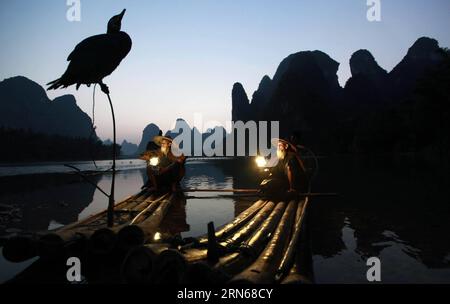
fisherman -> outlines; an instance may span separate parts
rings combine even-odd
[[[148,152],[145,153],[148,160],[147,173],[148,177],[148,181],[143,187],[149,187],[149,191],[159,191],[157,190],[168,188],[175,192],[179,189],[179,183],[185,174],[185,168],[184,166],[186,158],[184,155],[177,157],[172,153],[172,148],[173,140],[169,137],[158,135],[153,138],[153,142],[161,149]]]
[[[282,139],[275,139],[271,141],[273,145],[277,146],[277,157],[278,161],[276,165],[271,168],[269,178],[265,180],[261,183],[262,193],[270,196],[285,196],[292,198],[300,193],[304,193],[307,191],[308,183],[307,177],[304,165],[296,151],[296,147],[286,140]]]

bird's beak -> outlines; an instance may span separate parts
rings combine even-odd
[[[126,11],[126,9],[122,9],[124,10],[119,14],[120,20],[122,19]]]

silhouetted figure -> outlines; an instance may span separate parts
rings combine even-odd
[[[276,165],[270,169],[270,174],[269,178],[264,180],[261,184],[262,193],[269,197],[282,198],[294,198],[297,194],[306,192],[308,184],[306,173],[303,162],[297,154],[296,149],[293,144],[283,139],[273,139],[271,143],[277,147],[277,155],[278,161]]]
[[[157,150],[151,153],[151,158],[148,164],[147,168],[148,182],[142,187],[150,187],[149,191],[157,191],[162,188],[170,188],[174,192],[179,191],[179,183],[185,174],[185,165],[186,157],[183,155],[177,157],[172,152],[172,138],[163,136],[155,136],[153,140],[160,148]],[[152,164],[152,158],[154,162]]]
[[[68,68],[60,78],[47,84],[50,85],[49,90],[61,87],[65,88],[76,83],[77,90],[82,83],[90,87],[90,84],[97,83],[101,86],[102,91],[107,94],[109,93],[108,87],[103,82],[103,78],[111,74],[131,50],[132,41],[127,33],[120,31],[121,27],[121,22],[126,10],[124,9],[120,14],[112,17],[108,23],[107,33],[90,37],[79,43],[68,57],[66,61],[70,61]]]

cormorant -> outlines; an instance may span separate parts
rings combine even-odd
[[[111,74],[131,50],[132,41],[128,34],[120,30],[121,28],[121,21],[126,11],[125,9],[118,15],[114,16],[109,20],[106,34],[95,35],[84,40],[78,44],[68,57],[66,61],[70,61],[68,68],[60,78],[48,83],[48,90],[55,89],[61,87],[65,88],[76,83],[77,90],[81,84],[85,84],[89,87],[93,83],[98,83],[101,87],[102,91],[107,94],[109,93],[108,87],[103,82],[103,78]]]

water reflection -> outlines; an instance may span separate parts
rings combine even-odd
[[[36,175],[5,177],[0,179],[2,186],[0,193],[0,202],[4,210],[0,227],[1,235],[16,229],[33,231],[40,230],[46,230],[52,221],[63,224],[67,224],[74,221],[78,220],[79,214],[93,201],[95,189],[82,181],[77,176],[64,174],[57,174],[53,175]],[[94,182],[98,182],[101,177],[92,177]],[[13,210],[18,212],[8,215]]]
[[[314,199],[311,223],[313,227],[313,249],[318,271],[322,272],[321,278],[325,282],[341,281],[342,277],[345,282],[366,282],[365,273],[367,269],[365,262],[368,257],[375,256],[380,257],[386,273],[385,282],[450,282],[450,264],[447,257],[450,251],[450,243],[448,237],[450,226],[448,219],[450,214],[448,173],[419,162],[405,159],[395,161],[391,159],[353,159],[345,161],[334,159],[321,161],[321,174],[315,185],[320,188],[338,192],[342,195],[338,200]],[[343,263],[342,267],[337,269],[325,260],[335,263]],[[346,274],[339,274],[338,270],[346,269]],[[347,268],[354,271],[347,272]]]

